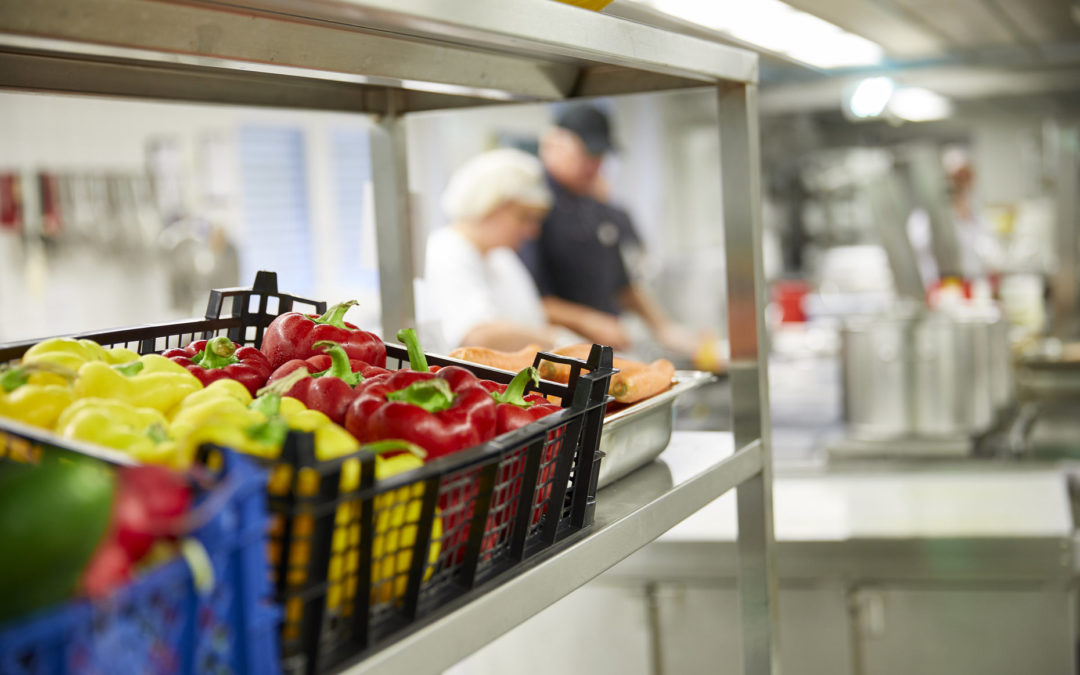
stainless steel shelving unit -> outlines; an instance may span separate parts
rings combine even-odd
[[[38,0],[0,3],[0,88],[345,111],[375,115],[379,122],[372,143],[384,332],[410,323],[414,314],[403,115],[426,110],[711,87],[718,96],[731,356],[734,437],[717,434],[715,444],[695,450],[701,470],[658,491],[630,492],[642,479],[634,476],[601,492],[595,527],[527,565],[526,570],[427,618],[407,636],[354,666],[357,672],[429,672],[448,665],[604,571],[722,493],[737,489],[739,533],[737,545],[745,673],[759,675],[778,672],[768,399],[764,360],[756,54],[545,0],[210,0]]]

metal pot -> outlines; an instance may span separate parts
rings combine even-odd
[[[938,313],[908,312],[849,322],[842,333],[845,413],[851,435],[860,440],[882,440],[906,437],[953,437],[979,434],[991,428],[997,411],[1011,399],[1009,363],[1001,358],[1008,353],[999,315],[982,313]]]
[[[908,391],[905,354],[909,321],[900,317],[881,317],[876,320],[858,320],[849,322],[842,333],[842,356],[845,415],[852,435],[865,440],[878,440],[907,435],[911,430],[910,398]]]
[[[991,321],[990,347],[991,369],[991,389],[995,410],[999,413],[1012,405],[1015,394],[1015,382],[1010,345],[1008,335],[1009,325],[1006,319],[1000,313]]]
[[[971,350],[962,348],[964,338],[972,337],[949,318],[937,314],[918,318],[912,327],[911,360],[909,364],[912,375],[907,394],[913,401],[913,412],[907,431],[915,436],[954,436],[967,434],[970,429],[973,406],[967,390],[980,361],[974,357]]]

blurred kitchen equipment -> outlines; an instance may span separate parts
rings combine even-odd
[[[1063,342],[1055,337],[1028,344],[1019,360],[1016,381],[1017,396],[1021,401],[1042,403],[1066,400],[1073,404],[1080,399],[1080,342]]]
[[[991,389],[995,411],[1000,414],[1011,406],[1015,398],[1015,374],[1013,369],[1012,354],[1009,338],[1009,323],[999,312],[996,317],[990,318],[990,327]]]
[[[903,353],[913,338],[914,328],[910,317],[901,315],[854,319],[848,322],[841,333],[841,348],[843,372],[844,412],[852,436],[866,440],[887,439],[908,434],[913,426],[906,363]]]
[[[158,242],[167,271],[173,307],[183,311],[200,311],[199,303],[210,289],[236,286],[239,278],[239,260],[237,247],[230,239],[222,226],[194,217],[175,221],[161,233]]]
[[[904,197],[899,178],[894,171],[880,175],[866,185],[867,194],[877,228],[892,273],[897,295],[919,301],[925,297],[925,289],[917,255],[907,232],[907,223],[911,208]]]
[[[974,438],[991,430],[1000,414],[1009,408],[1013,397],[1012,377],[1006,323],[994,308],[972,310],[961,308],[948,312],[927,312],[911,306],[888,314],[849,320],[842,332],[842,356],[845,416],[848,426],[848,439],[829,451],[835,454],[895,454],[898,443],[906,448],[924,445],[929,454],[965,454],[971,450]]]

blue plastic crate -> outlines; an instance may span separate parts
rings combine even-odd
[[[105,675],[195,673],[280,673],[278,642],[279,611],[270,603],[271,589],[267,573],[266,536],[265,473],[246,459],[224,451],[219,480],[213,489],[196,497],[196,504],[207,507],[212,516],[192,534],[203,544],[211,560],[215,582],[208,594],[196,591],[189,565],[180,558],[155,569],[101,602],[76,601],[0,627],[0,675],[100,674]]]

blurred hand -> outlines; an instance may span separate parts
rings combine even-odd
[[[617,350],[627,349],[631,343],[628,334],[619,318],[602,312],[595,312],[590,315],[582,327],[585,337],[595,343],[612,347]]]
[[[667,322],[656,331],[656,338],[662,347],[683,356],[692,357],[697,353],[702,341],[700,336],[696,335],[691,331],[680,325],[672,322]]]

